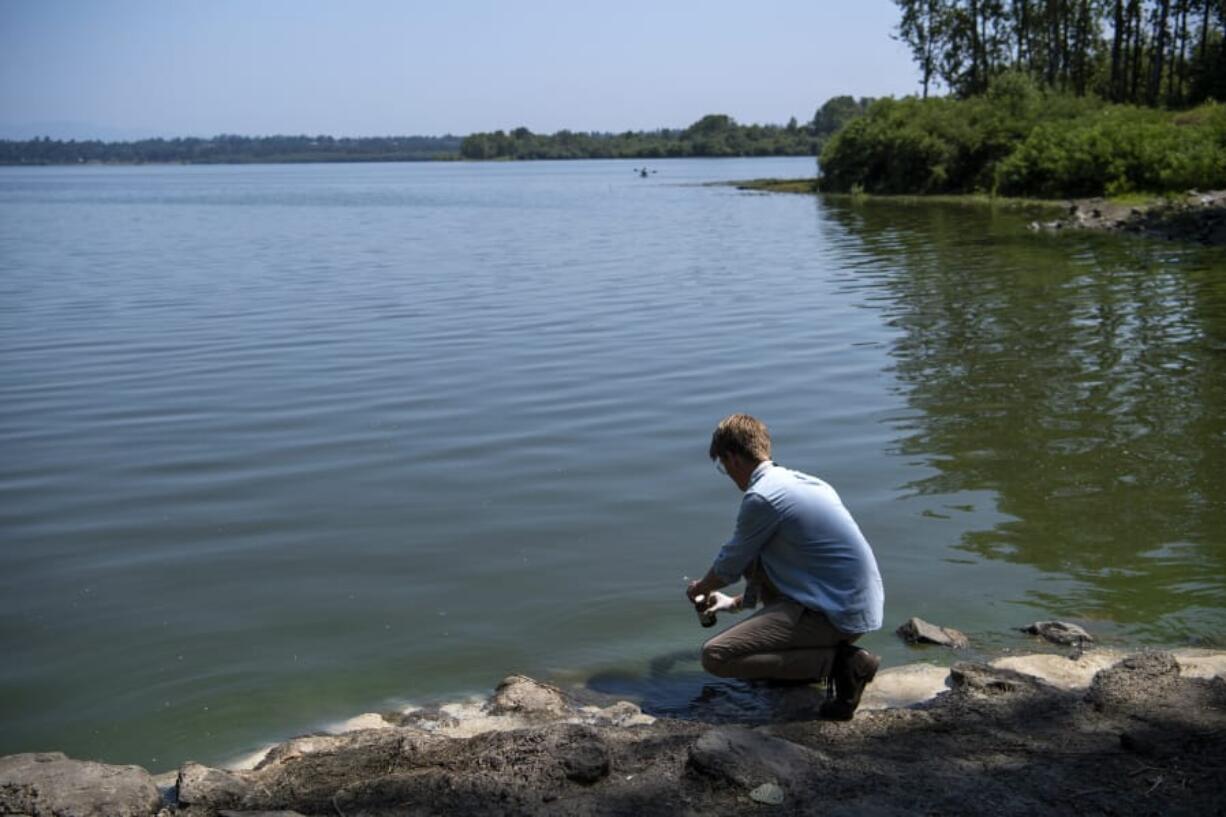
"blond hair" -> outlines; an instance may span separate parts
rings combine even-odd
[[[756,462],[760,462],[771,458],[771,441],[766,425],[751,415],[738,413],[729,416],[721,420],[713,432],[708,454],[713,461],[724,454],[738,455]]]

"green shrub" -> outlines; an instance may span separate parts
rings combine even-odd
[[[1159,193],[1188,189],[1226,186],[1226,120],[1222,105],[1208,105],[1194,111],[1174,116],[1165,112],[1128,106],[1111,106],[1094,115],[1072,122],[1039,124],[996,169],[997,188],[1002,194],[1050,197],[1113,195],[1137,191]]]
[[[990,192],[1016,196],[1053,197],[1108,195],[1137,191],[1160,193],[1192,188],[1226,187],[1226,105],[1211,103],[1181,114],[1127,105],[1109,105],[1096,98],[1042,92],[1024,75],[1007,74],[997,79],[985,95],[958,101],[951,98],[879,100],[829,141],[821,155],[821,189],[846,192],[856,188],[869,193],[909,194]]]

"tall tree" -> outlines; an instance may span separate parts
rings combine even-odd
[[[1090,50],[1097,33],[1096,21],[1090,0],[1078,0],[1075,4],[1071,50],[1071,68],[1074,92],[1079,96],[1083,96],[1087,93],[1092,55]]]
[[[969,83],[969,92],[973,94],[980,93],[986,89],[986,69],[983,65],[984,48],[980,32],[981,18],[981,7],[980,0],[969,0],[969,26],[971,63]]]
[[[1178,105],[1226,95],[1226,0],[949,0],[894,0],[901,12],[897,37],[907,43],[918,66],[924,97],[937,78],[959,97],[983,94],[1006,67],[1031,75],[1042,86],[1067,90],[1080,95],[1098,92],[1117,102]]]
[[[1152,15],[1154,23],[1153,49],[1151,53],[1149,86],[1147,96],[1147,101],[1150,106],[1157,104],[1161,83],[1162,71],[1165,61],[1165,51],[1167,40],[1167,26],[1170,8],[1170,0],[1157,0],[1157,4]]]
[[[1124,0],[1113,0],[1113,29],[1109,85],[1109,96],[1114,101],[1118,101],[1122,98],[1121,87],[1123,45],[1125,32]]]
[[[898,38],[908,45],[914,58],[920,69],[923,98],[927,98],[931,83],[937,72],[937,54],[945,46],[946,20],[948,8],[945,0],[895,0],[903,14],[898,29]]]
[[[1133,43],[1131,51],[1131,80],[1129,90],[1126,99],[1131,100],[1138,100],[1139,87],[1143,61],[1143,24],[1141,4],[1140,0],[1132,0],[1130,7],[1132,15],[1130,22],[1131,31],[1133,36]]]
[[[844,95],[830,98],[816,111],[813,123],[813,131],[819,135],[828,135],[836,132],[853,119],[862,115],[870,100],[865,99],[858,102],[851,96]]]
[[[1167,71],[1167,90],[1166,97],[1168,105],[1176,105],[1183,95],[1183,67],[1186,50],[1188,6],[1188,0],[1175,0],[1173,9],[1177,22],[1173,31]]]
[[[1210,24],[1210,14],[1213,3],[1213,0],[1204,0],[1203,9],[1201,33],[1200,56],[1202,64],[1205,62],[1208,35]]]
[[[1028,67],[1029,59],[1028,37],[1030,21],[1029,22],[1030,10],[1028,0],[1013,0],[1011,18],[1016,44],[1016,50],[1013,64],[1015,69],[1022,70]]]

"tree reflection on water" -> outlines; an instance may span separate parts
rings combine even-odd
[[[1077,579],[1076,587],[1055,597],[1034,590],[1028,595],[1037,605],[1069,615],[1116,620],[1138,635],[1169,639],[1172,635],[1211,640],[1225,631],[1226,585],[1226,252],[1113,235],[1036,235],[1022,229],[1026,215],[978,207],[827,200],[817,206],[841,252],[859,260],[845,286],[861,289],[898,335],[891,350],[896,387],[915,413],[897,424],[896,454],[931,465],[926,475],[898,488],[902,494],[955,496],[964,491],[992,491],[1005,522],[966,533],[957,547],[984,558],[1023,563]]]

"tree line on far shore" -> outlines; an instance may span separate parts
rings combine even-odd
[[[812,120],[802,125],[794,117],[785,125],[740,124],[725,114],[709,114],[684,129],[668,129],[614,133],[559,131],[552,134],[536,134],[525,127],[472,134],[464,139],[460,149],[462,158],[479,160],[502,159],[522,160],[539,159],[708,157],[747,156],[816,156],[828,138],[850,120],[862,115],[873,99],[838,96],[830,99],[817,110]]]
[[[106,142],[94,140],[55,140],[45,137],[23,141],[0,140],[0,165],[104,163],[131,164],[154,163],[219,164],[219,163],[413,161],[457,158],[462,138],[458,136],[422,136],[337,138],[329,136],[284,136],[250,137],[234,135],[221,135],[211,138],[149,139],[125,142]]]
[[[22,141],[0,140],[0,165],[104,163],[127,164],[156,163],[181,163],[188,164],[397,161],[521,159],[634,158],[796,155],[816,156],[827,139],[849,121],[863,114],[873,100],[842,95],[830,99],[802,126],[794,117],[785,125],[743,125],[724,114],[709,114],[686,128],[616,133],[559,131],[550,135],[533,133],[525,127],[463,136],[430,136],[339,138],[327,136],[279,136],[257,137],[222,135],[211,138],[150,139],[126,142],[55,140],[45,137]]]

